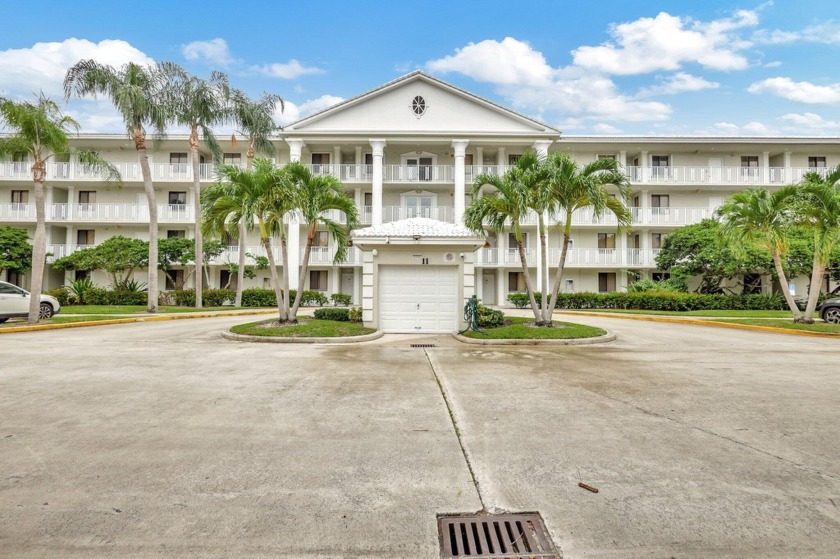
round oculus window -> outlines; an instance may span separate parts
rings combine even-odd
[[[425,112],[427,107],[424,97],[418,95],[414,97],[411,104],[411,108],[415,115],[418,117],[422,116]]]

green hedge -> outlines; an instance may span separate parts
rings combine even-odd
[[[61,306],[67,306],[70,304],[71,296],[68,290],[64,286],[59,288],[45,291],[44,294],[51,296],[57,299]]]
[[[331,298],[335,306],[339,306],[340,305],[345,306],[349,306],[352,300],[352,296],[348,294],[342,293],[336,293],[331,296]]]
[[[147,292],[126,291],[112,291],[97,287],[92,287],[85,291],[85,304],[90,305],[112,305],[116,306],[127,305],[148,305],[148,296]]]
[[[278,305],[274,290],[270,289],[256,288],[252,288],[248,289],[244,289],[242,293],[242,307],[272,307]],[[292,291],[292,296],[294,296],[294,291]]]
[[[626,292],[599,293],[583,292],[581,293],[560,293],[555,308],[564,309],[621,309],[679,311],[710,310],[785,310],[787,306],[782,295],[716,295],[693,293],[659,292]],[[527,294],[511,293],[507,299],[520,309],[528,305]],[[539,302],[539,294],[535,295]]]
[[[204,306],[213,307],[223,306],[226,301],[234,302],[236,293],[235,290],[215,289],[207,289],[202,291],[203,298],[202,302]],[[185,290],[176,290],[171,293],[176,306],[195,307],[195,289],[187,289]]]
[[[482,305],[478,305],[477,309],[478,319],[478,324],[479,328],[489,328],[502,326],[504,322],[504,316],[503,311],[491,309]]]
[[[314,318],[321,320],[348,321],[350,320],[348,308],[326,307],[328,308],[320,308],[314,311]]]

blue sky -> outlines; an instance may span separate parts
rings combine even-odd
[[[113,64],[172,60],[201,76],[216,68],[229,74],[234,85],[255,95],[270,90],[288,101],[287,111],[277,119],[286,122],[372,88],[417,68],[574,134],[840,135],[840,77],[834,71],[840,50],[840,20],[831,19],[838,3],[827,0],[755,2],[546,2],[345,2],[227,2],[147,1],[103,10],[104,1],[39,1],[38,14],[30,17],[32,2],[6,0],[5,13],[18,14],[0,36],[0,94],[23,98],[40,89],[58,98],[64,69],[80,58],[95,58]],[[120,123],[104,101],[74,101],[67,107],[87,131],[121,131]]]

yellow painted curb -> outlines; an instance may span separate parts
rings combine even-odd
[[[561,314],[573,316],[591,316],[655,322],[672,323],[717,327],[773,333],[826,338],[840,338],[840,333],[816,332],[802,330],[798,330],[724,322],[704,319],[700,317],[690,319],[678,317],[666,316],[634,315],[615,313],[607,313],[583,311],[573,312],[555,311],[555,314]]]
[[[272,314],[277,310],[261,310],[257,311],[242,311],[218,313],[187,313],[156,315],[152,314],[148,316],[120,318],[91,321],[85,321],[56,324],[31,325],[0,328],[0,334],[73,328],[88,327],[104,325],[122,324],[142,322],[151,322],[173,320],[241,316]]]

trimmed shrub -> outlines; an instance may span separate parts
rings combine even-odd
[[[256,288],[252,288],[248,289],[244,289],[242,295],[242,307],[268,307],[277,306],[278,304],[274,290],[270,289]],[[294,292],[292,290],[292,297],[294,296]]]
[[[179,306],[188,307],[195,307],[195,289],[184,289],[182,290],[175,290],[171,293],[174,299],[175,305]]]
[[[350,322],[362,322],[362,307],[352,307],[348,309],[348,316]]]
[[[349,306],[352,300],[352,296],[348,294],[342,293],[336,293],[331,296],[334,305],[338,306],[340,305],[345,306]]]
[[[175,306],[175,301],[174,297],[173,292],[169,291],[161,291],[159,294],[158,304],[161,306]]]
[[[108,292],[104,288],[96,287],[91,287],[85,291],[85,304],[90,305],[108,305]]]
[[[524,308],[529,306],[530,302],[529,297],[527,292],[515,292],[508,295],[507,300],[511,302],[516,308]],[[535,292],[534,294],[538,307],[542,306],[541,305],[541,292]]]
[[[235,290],[221,289],[208,289],[202,291],[203,297],[203,305],[213,307],[223,306],[226,301],[234,301],[235,297]]]
[[[121,290],[123,291],[110,291],[106,292],[107,305],[142,305],[144,306],[148,304],[148,292],[128,291]]]
[[[310,290],[306,290],[302,292],[301,301],[301,306],[311,306],[315,304],[319,306],[322,306],[328,303],[329,301],[328,297],[319,291]],[[294,301],[293,297],[291,301]]]
[[[45,294],[56,298],[61,306],[66,306],[70,305],[70,293],[65,287],[61,287],[56,289],[50,290],[44,292]]]
[[[694,293],[662,292],[647,292],[579,293],[559,293],[556,309],[621,309],[679,311],[710,310],[784,310],[786,306],[784,299],[781,295],[717,295]]]
[[[490,328],[502,326],[504,322],[504,315],[502,311],[491,309],[482,305],[477,305],[478,323],[479,328]]]
[[[349,309],[347,308],[326,307],[315,310],[314,315],[314,319],[324,320],[345,321],[349,321]]]
[[[648,278],[644,278],[628,284],[627,289],[628,292],[688,292],[688,288],[684,280],[673,278],[669,278],[656,281]]]

